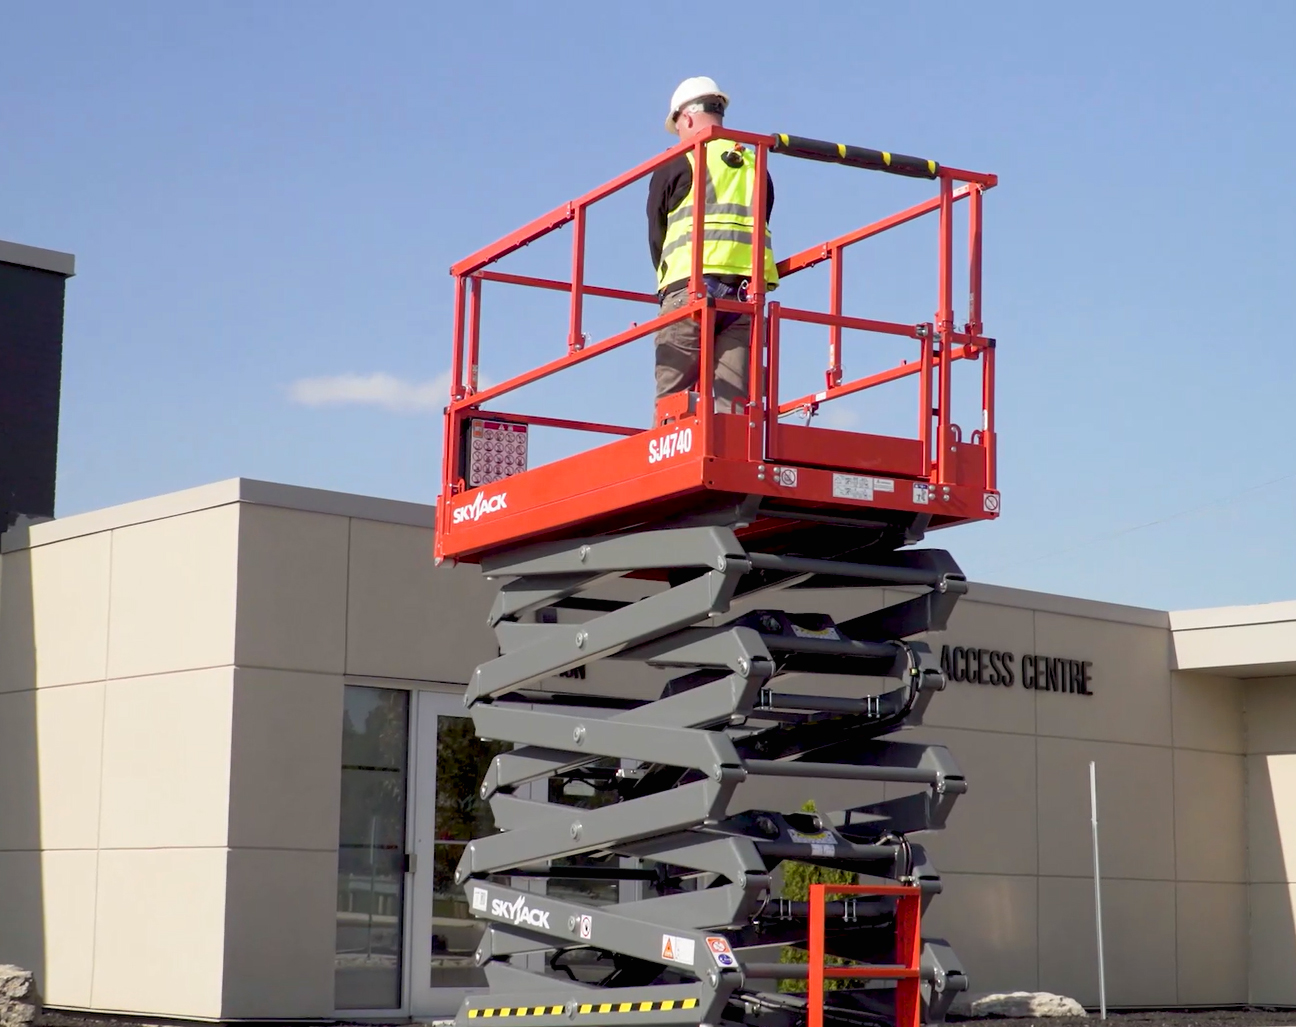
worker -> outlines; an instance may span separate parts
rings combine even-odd
[[[727,140],[715,140],[706,146],[706,184],[702,268],[706,291],[715,298],[746,301],[752,266],[753,201],[755,190],[755,155],[752,150]],[[689,282],[692,266],[694,150],[656,169],[650,181],[647,209],[650,254],[656,269],[660,314],[668,314],[689,302]],[[742,412],[747,397],[751,316],[717,311],[715,337],[714,403],[717,413]],[[690,318],[669,324],[656,334],[656,399],[676,392],[696,389],[699,377],[700,321]],[[721,126],[730,99],[710,77],[684,79],[672,97],[665,127],[685,141],[714,126]],[[768,224],[774,201],[773,181],[767,174],[764,273],[767,290],[778,283]]]

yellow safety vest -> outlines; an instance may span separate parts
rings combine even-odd
[[[702,271],[708,275],[731,275],[750,278],[752,270],[753,201],[755,188],[755,154],[746,148],[735,150],[729,141],[717,140],[707,145]],[[669,214],[658,271],[658,287],[690,278],[692,266],[693,204],[691,195]],[[767,287],[773,289],[778,282],[768,222],[765,227],[764,270]],[[742,160],[736,167],[726,163],[723,157],[736,153]],[[696,180],[693,150],[687,156]]]

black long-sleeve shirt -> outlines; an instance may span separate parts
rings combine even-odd
[[[672,161],[658,168],[651,177],[647,202],[648,242],[654,269],[660,264],[669,214],[688,199],[693,187],[692,165],[686,155],[681,155]],[[774,187],[772,177],[767,173],[767,190],[766,213],[767,225],[774,206]],[[682,281],[667,283],[662,292],[672,292]],[[731,284],[737,284],[737,276],[722,276],[736,279]]]

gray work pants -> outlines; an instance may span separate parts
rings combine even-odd
[[[699,381],[700,347],[700,323],[690,318],[673,323],[658,331],[655,338],[656,362],[656,399],[684,390],[696,390]],[[745,313],[717,334],[714,349],[714,383],[715,411],[723,413],[737,412],[747,401],[751,318]],[[671,292],[661,301],[660,314],[667,314],[685,305],[689,299],[688,288]]]

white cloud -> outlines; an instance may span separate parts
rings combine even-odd
[[[411,381],[381,372],[366,374],[347,374],[299,379],[289,386],[289,398],[296,404],[312,407],[352,405],[371,406],[398,413],[438,412],[449,402],[449,371],[424,381]]]

